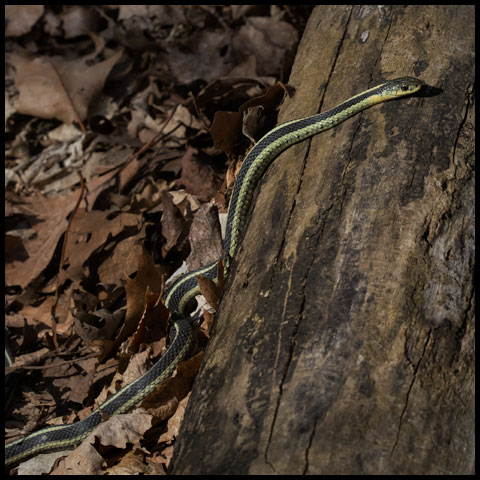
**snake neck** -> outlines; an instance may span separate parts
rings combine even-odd
[[[254,192],[255,186],[269,165],[278,155],[291,146],[324,131],[332,128],[363,110],[393,97],[384,96],[384,83],[353,97],[328,111],[304,118],[291,121],[280,125],[272,130],[259,140],[250,151],[242,164],[233,189],[228,209],[227,220],[227,226],[224,244],[224,251],[229,259],[233,258],[239,245],[240,235],[243,229]],[[225,265],[229,270],[230,262]]]

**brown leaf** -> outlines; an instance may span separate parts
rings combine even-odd
[[[178,365],[176,373],[159,386],[141,403],[141,407],[146,409],[155,416],[154,424],[165,419],[174,412],[176,407],[181,400],[188,396],[195,377],[200,367],[203,356],[203,351],[196,354]],[[172,399],[176,400],[172,404]]]
[[[142,343],[149,343],[154,349],[154,355],[158,355],[166,342],[166,336],[168,325],[168,321],[170,313],[164,304],[162,299],[163,287],[162,281],[162,290],[153,293],[148,285],[145,295],[145,309],[136,331],[129,343],[129,347],[134,347]],[[161,341],[154,341],[159,339]]]
[[[57,373],[55,374],[61,377],[52,382],[54,386],[60,390],[68,389],[68,400],[80,405],[83,405],[91,392],[91,386],[95,379],[95,370],[99,361],[95,356],[82,361],[76,361],[74,366],[63,371],[57,367],[54,367]],[[71,370],[78,371],[81,369],[85,374],[71,374]]]
[[[164,475],[165,471],[160,466],[154,465],[151,462],[145,463],[144,454],[144,450],[140,451],[139,449],[128,450],[119,460],[118,464],[114,465],[102,474],[106,473],[111,476],[130,475]]]
[[[199,276],[197,276],[197,280],[199,284],[200,292],[205,298],[211,307],[212,307],[216,310],[219,299],[223,291],[224,286],[223,263],[221,260],[218,265],[218,271],[219,273],[217,283],[210,279]]]
[[[29,32],[32,26],[37,22],[44,12],[44,5],[5,5],[5,23],[6,27],[5,34],[6,37],[14,37],[23,35]]]
[[[119,51],[109,58],[92,66],[88,66],[86,62],[88,59],[65,60],[57,57],[39,57],[33,60],[13,54],[9,55],[8,60],[16,67],[16,75],[15,82],[19,94],[15,107],[19,113],[45,118],[55,118],[66,123],[86,119],[89,106],[102,90],[106,79],[111,70],[122,55],[123,51]]]
[[[152,415],[138,409],[135,413],[114,416],[102,424],[103,428],[96,428],[95,437],[102,445],[107,446],[111,445],[121,449],[125,449],[129,443],[140,447],[139,441],[143,439],[143,435],[151,426]]]
[[[8,327],[21,328],[25,319],[27,319],[27,325],[35,328],[40,331],[51,328],[52,319],[51,312],[54,302],[54,298],[47,298],[42,301],[38,301],[35,305],[25,305],[20,308],[17,313],[5,316],[5,321]]]
[[[182,159],[182,172],[181,177],[178,183],[185,186],[185,189],[190,193],[197,196],[203,201],[207,201],[214,197],[218,189],[220,182],[216,176],[212,168],[209,164],[200,162],[197,156],[199,152],[190,146]]]
[[[222,253],[222,245],[221,230],[216,206],[208,204],[203,204],[195,214],[191,226],[189,236],[191,251],[189,256],[186,261],[189,271],[214,262],[218,260]]]
[[[104,284],[118,284],[120,280],[123,280],[136,272],[138,267],[137,260],[142,251],[141,245],[139,243],[142,239],[142,234],[140,230],[139,234],[126,238],[118,242],[111,255],[106,257],[97,270],[100,282]]]
[[[242,112],[248,109],[253,107],[260,106],[267,112],[276,109],[279,105],[283,98],[286,90],[293,93],[293,87],[289,86],[285,86],[285,89],[282,84],[278,83],[274,85],[267,88],[263,94],[254,97],[250,99],[245,102],[240,106],[239,111]]]
[[[61,18],[63,25],[63,30],[65,33],[65,38],[71,39],[83,35],[87,35],[91,32],[98,31],[100,16],[95,9],[82,6],[76,5],[67,7],[60,13],[59,17]]]
[[[93,444],[99,443],[105,447],[110,446],[123,450],[132,444],[136,449],[143,450],[140,442],[143,438],[144,433],[151,427],[151,415],[141,410],[136,410],[134,413],[113,416],[102,423],[82,442],[80,446],[67,455],[67,456],[55,470],[53,474],[60,475],[104,475],[105,458],[100,455]]]
[[[153,292],[157,292],[161,293],[163,290],[163,281],[161,276],[155,266],[152,258],[148,252],[142,247],[143,251],[138,260],[138,269],[137,276],[133,279],[128,279],[125,285],[127,304],[125,323],[119,336],[118,342],[122,341],[135,331],[140,320],[143,316],[145,309],[147,286]]]
[[[200,30],[195,33],[184,40],[180,39],[169,46],[169,63],[173,73],[180,82],[186,84],[198,79],[203,79],[208,81],[225,76],[230,72],[235,64],[231,50],[227,48],[231,42],[231,33],[227,31],[222,32],[212,31]]]
[[[88,211],[79,208],[73,218],[65,247],[64,258],[64,263],[68,265],[64,274],[69,278],[79,280],[85,276],[85,265],[93,253],[106,244],[109,238],[113,239],[126,229],[132,229],[132,234],[129,239],[135,238],[133,232],[141,230],[142,222],[142,216],[130,213],[102,211],[98,210]],[[102,281],[106,283],[118,283],[112,280],[123,279],[134,271],[137,265],[138,253],[137,249],[131,247],[128,252],[124,252],[123,256],[119,257],[118,253],[106,261],[107,265],[102,265],[103,271],[108,267],[110,275],[103,273]]]
[[[161,222],[162,224],[162,235],[165,240],[165,242],[162,247],[162,256],[165,258],[169,251],[179,244],[178,243],[181,238],[185,228],[185,220],[174,203],[172,197],[169,193],[164,192],[162,202],[163,210],[163,214]]]
[[[237,143],[239,134],[242,126],[242,114],[238,112],[217,111],[214,116],[214,120],[209,130],[214,142],[214,148],[223,151],[229,158],[234,152],[234,148]]]
[[[245,117],[245,113],[254,108],[263,109],[260,111],[262,124],[264,123],[263,118],[276,109],[283,98],[285,90],[279,83],[267,88],[263,94],[251,98],[240,105],[238,112],[219,111],[215,112],[213,124],[209,130],[214,142],[214,148],[224,151],[229,159],[235,152],[235,146],[237,145],[246,121]],[[258,132],[255,125],[255,135],[251,135],[249,129],[248,131],[250,140],[254,136],[259,137],[262,132]]]
[[[197,279],[199,286],[200,292],[205,298],[211,307],[216,309],[219,298],[221,294],[221,290],[219,293],[216,283],[213,280],[199,276],[198,275]]]
[[[270,17],[247,17],[245,26],[242,26],[234,37],[232,42],[234,50],[242,52],[252,53],[256,56],[257,74],[262,75],[271,75],[281,70],[281,68],[286,51],[294,46],[297,40],[298,34],[294,27],[285,21],[274,19]]]
[[[242,132],[253,144],[261,137],[261,133],[264,128],[264,109],[262,105],[258,105],[253,107],[248,107],[243,113]]]
[[[37,193],[23,202],[12,207],[16,213],[20,213],[29,218],[36,233],[35,237],[23,241],[23,246],[29,258],[19,258],[6,264],[5,274],[6,284],[13,285],[26,286],[41,273],[51,260],[60,238],[63,234],[68,224],[67,217],[75,205],[78,197],[78,192],[74,192],[68,196],[58,196],[54,198],[46,198]]]

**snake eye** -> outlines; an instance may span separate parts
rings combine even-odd
[[[401,90],[404,91],[408,91],[409,89],[410,88],[406,85],[402,85]]]

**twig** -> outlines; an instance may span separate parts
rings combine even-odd
[[[159,141],[160,136],[162,135],[165,128],[168,123],[169,123],[173,116],[176,111],[178,105],[175,105],[175,106],[170,114],[161,127],[159,132],[137,152],[133,154],[127,162],[126,161],[127,164],[135,159],[149,148]]]
[[[84,196],[85,188],[85,183],[82,174],[78,171],[77,173],[79,177],[80,181],[80,193],[75,206],[71,213],[65,233],[62,248],[60,260],[59,269],[58,279],[60,279],[62,270],[65,260],[65,253],[67,242],[73,219],[75,215]],[[52,307],[52,328],[53,342],[56,348],[58,348],[57,336],[56,327],[56,308],[58,303],[59,297],[59,285],[57,284],[55,295],[55,301]]]

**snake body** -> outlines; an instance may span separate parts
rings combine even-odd
[[[216,281],[218,276],[218,261],[187,273],[174,282],[163,295],[165,303],[172,313],[171,320],[170,345],[166,352],[156,364],[142,376],[121,389],[83,420],[72,424],[48,427],[7,444],[5,448],[5,462],[7,466],[42,452],[71,448],[85,439],[104,418],[126,412],[143,399],[158,385],[165,381],[173,372],[180,361],[186,358],[194,341],[194,334],[188,318],[189,304],[199,292],[197,277],[201,276]],[[226,233],[224,243],[224,275],[228,273],[233,258],[238,247],[256,185],[270,163],[282,152],[290,146],[331,128],[359,112],[373,105],[417,92],[423,85],[420,80],[410,77],[403,77],[382,83],[355,96],[326,112],[282,124],[273,129],[260,139],[250,151],[243,162],[234,185],[228,208]]]

